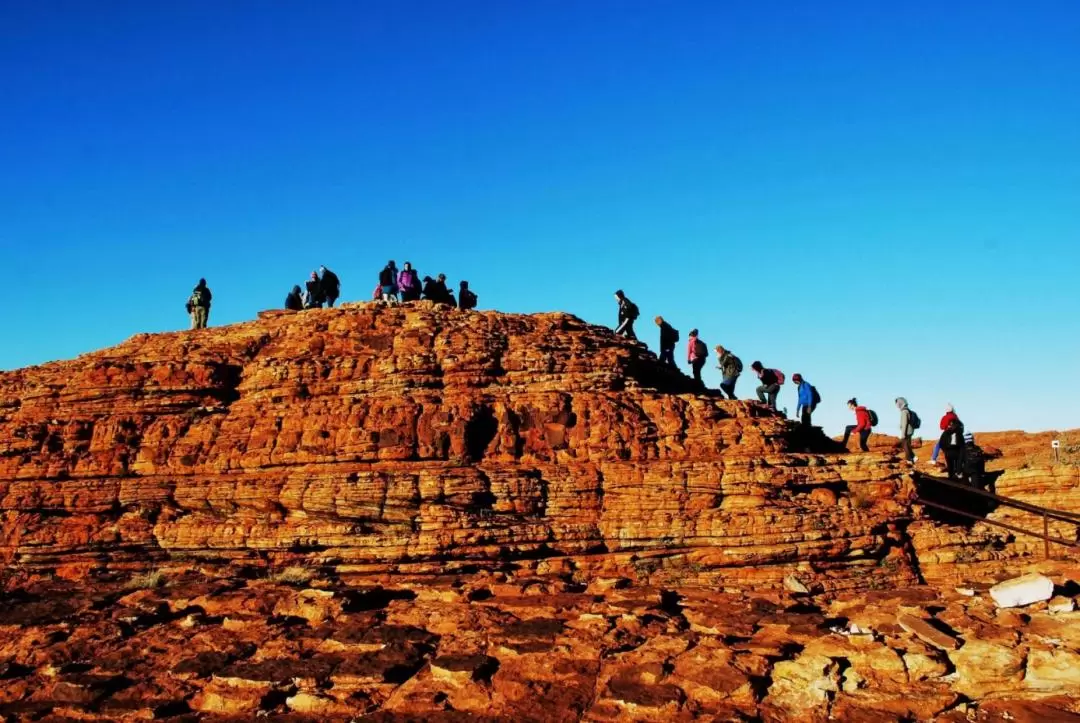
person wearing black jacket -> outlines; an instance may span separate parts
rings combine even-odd
[[[425,276],[423,279],[423,284],[422,297],[424,300],[435,301],[439,301],[439,294],[438,287],[434,279],[429,276]]]
[[[207,285],[205,279],[200,279],[193,291],[186,305],[186,309],[190,315],[192,329],[203,329],[207,327],[212,298],[212,294]]]
[[[659,361],[673,367],[677,367],[674,357],[674,351],[680,337],[678,330],[675,329],[659,315],[654,320],[660,330],[660,352]]]
[[[340,280],[336,274],[324,266],[320,266],[320,287],[322,294],[326,301],[328,307],[333,308],[336,301],[340,295]]]
[[[313,271],[308,281],[306,282],[305,287],[307,293],[306,304],[306,308],[321,308],[324,300],[321,285],[317,272]]]
[[[637,339],[633,326],[635,321],[639,315],[639,309],[632,301],[627,298],[622,290],[615,291],[615,297],[618,303],[618,325],[615,331],[615,335],[622,335],[633,340]]]
[[[757,374],[760,384],[756,390],[758,398],[761,403],[767,403],[773,410],[777,410],[777,398],[780,388],[779,379],[774,369],[768,368],[764,368],[760,361],[756,361],[752,363],[751,367]]]
[[[382,295],[382,300],[391,303],[395,303],[398,301],[397,292],[397,273],[396,266],[392,260],[387,265],[379,274],[379,283],[381,287]]]
[[[458,299],[459,308],[463,310],[470,310],[476,308],[478,301],[477,295],[469,289],[468,282],[463,280],[460,284]]]
[[[943,431],[939,441],[940,447],[945,454],[948,477],[955,479],[962,475],[965,444],[964,426],[958,417],[953,416],[948,424],[947,428]]]
[[[300,286],[295,284],[291,291],[287,296],[285,302],[285,310],[298,311],[303,310],[304,309]]]

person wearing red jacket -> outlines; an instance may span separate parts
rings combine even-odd
[[[860,406],[854,397],[847,402],[848,407],[855,412],[857,424],[846,426],[843,440],[843,444],[846,448],[852,432],[858,432],[860,447],[863,452],[870,452],[867,443],[872,430],[872,420],[870,411],[864,406]]]
[[[940,421],[940,429],[944,432],[949,429],[950,424],[954,421],[959,422],[959,418],[951,404],[947,404],[945,413]],[[938,465],[938,457],[941,450],[941,441],[935,444],[929,464],[934,465]]]

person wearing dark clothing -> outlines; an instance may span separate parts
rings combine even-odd
[[[309,279],[305,285],[306,291],[305,308],[321,308],[324,300],[321,284],[317,272],[313,271]]]
[[[679,332],[674,328],[660,316],[656,316],[654,320],[660,331],[660,352],[659,361],[664,364],[674,367],[676,364],[674,357],[675,348],[679,340]]]
[[[298,311],[303,310],[304,306],[299,285],[295,285],[287,296],[285,302],[285,310]]]
[[[419,301],[422,288],[418,274],[412,267],[411,262],[405,262],[402,270],[398,276],[398,287],[402,302]]]
[[[461,281],[459,290],[458,301],[459,308],[462,310],[470,310],[476,308],[478,301],[478,297],[469,287],[467,281]]]
[[[704,387],[704,383],[701,376],[701,371],[706,361],[708,353],[706,344],[699,337],[698,329],[694,329],[689,332],[688,346],[687,350],[688,360],[692,367],[693,377],[700,387]]]
[[[336,274],[324,266],[320,266],[320,289],[328,307],[333,308],[336,301],[340,295],[340,280]]]
[[[953,414],[939,440],[940,449],[945,453],[947,473],[950,478],[956,479],[962,476],[965,447],[965,439],[964,426],[959,417]]]
[[[767,403],[773,410],[777,410],[777,399],[782,383],[778,373],[775,369],[765,368],[759,360],[752,363],[751,367],[755,372],[760,382],[756,391],[758,398],[761,403]]]
[[[439,301],[439,291],[436,281],[429,276],[425,276],[423,280],[423,287],[422,292],[424,300],[435,301]]]
[[[440,303],[456,306],[456,301],[454,301],[452,293],[449,290],[446,284],[446,275],[441,273],[440,273],[435,281],[436,293],[437,298],[435,300]]]
[[[391,303],[396,303],[398,299],[397,294],[397,272],[393,261],[390,261],[379,274],[379,282],[382,292],[382,300]]]
[[[726,392],[731,400],[736,400],[735,389],[738,378],[743,370],[743,365],[740,359],[731,352],[719,344],[715,349],[718,359],[718,367],[721,372],[722,380],[720,387],[723,392]]]
[[[847,402],[847,406],[855,413],[857,425],[846,425],[842,444],[846,448],[852,432],[858,432],[860,448],[863,452],[870,452],[867,443],[872,430],[872,420],[870,411],[864,406],[860,406],[854,397]]]
[[[942,417],[939,423],[940,430],[944,433],[949,427],[953,420],[959,420],[959,419],[952,404],[947,404],[945,413]],[[942,448],[940,442],[935,443],[929,463],[930,465],[934,466],[938,465],[938,457]]]
[[[633,326],[639,315],[638,307],[632,301],[627,298],[622,290],[615,291],[615,297],[618,303],[618,325],[615,331],[615,335],[622,335],[633,340],[637,339]]]
[[[817,404],[816,391],[813,386],[803,378],[801,374],[797,373],[792,376],[793,381],[797,386],[798,394],[796,416],[800,417],[801,424],[808,429],[812,424],[812,414],[815,409]]]
[[[186,307],[191,319],[191,329],[203,329],[207,327],[212,298],[212,294],[207,285],[205,279],[200,279],[193,291],[187,302]]]

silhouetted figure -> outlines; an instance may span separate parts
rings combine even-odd
[[[793,382],[797,385],[797,403],[796,416],[799,417],[801,422],[804,427],[809,428],[812,424],[812,414],[816,407],[821,402],[820,397],[815,387],[804,379],[800,373],[796,373],[792,377]]]
[[[633,326],[640,313],[638,307],[632,301],[627,298],[622,290],[615,291],[615,297],[618,303],[618,325],[615,331],[615,335],[622,335],[630,339],[636,340],[637,339]]]
[[[692,329],[689,333],[688,346],[687,350],[688,362],[692,368],[693,377],[700,387],[704,387],[704,383],[701,376],[701,372],[706,362],[708,354],[707,345],[699,337],[699,333],[697,329]]]
[[[754,361],[751,366],[760,381],[756,391],[759,401],[768,404],[773,410],[777,410],[777,399],[779,391],[784,382],[783,373],[776,369],[764,368],[760,361]]]
[[[293,311],[298,311],[303,310],[304,306],[301,289],[300,289],[299,285],[295,285],[287,296],[285,302],[285,309]]]
[[[439,291],[436,281],[429,276],[425,276],[423,279],[423,287],[422,294],[424,300],[435,301],[439,301]]]
[[[743,371],[743,364],[739,358],[731,352],[719,344],[715,348],[718,358],[718,367],[722,376],[722,381],[720,387],[722,391],[727,393],[731,400],[736,400],[735,389],[738,378]]]
[[[398,276],[398,289],[403,302],[419,301],[422,289],[421,283],[418,274],[412,267],[411,262],[405,262],[402,270]]]
[[[379,282],[381,289],[381,296],[382,300],[392,304],[398,302],[397,289],[397,271],[395,262],[391,260],[379,274]]]
[[[468,287],[468,282],[464,280],[460,282],[458,298],[458,305],[461,310],[470,310],[476,308],[478,301],[478,296]]]
[[[191,329],[203,329],[207,327],[212,298],[212,294],[207,285],[205,279],[200,279],[198,283],[194,288],[186,304],[186,308],[190,316],[191,322]]]
[[[864,406],[860,406],[855,398],[848,400],[847,405],[856,415],[856,425],[849,425],[845,427],[845,431],[842,443],[846,448],[852,432],[858,432],[860,449],[864,452],[869,452],[868,441],[872,428],[876,422],[876,414]]]
[[[333,308],[340,295],[340,280],[336,274],[324,266],[320,266],[320,288],[322,297],[324,298],[328,307]]]
[[[947,471],[948,476],[953,479],[960,479],[963,475],[963,464],[966,444],[965,439],[964,426],[959,417],[953,414],[946,429],[942,433],[938,444],[945,454]]]
[[[319,278],[317,272],[313,271],[305,285],[306,292],[304,298],[304,308],[321,308],[324,300],[323,297],[321,283]]]
[[[675,367],[674,351],[680,337],[678,330],[674,329],[669,323],[660,316],[656,316],[654,320],[659,328],[660,334],[660,350],[659,361],[669,366]]]

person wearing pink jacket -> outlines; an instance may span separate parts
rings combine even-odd
[[[692,329],[689,334],[687,353],[688,353],[688,362],[692,367],[694,379],[700,386],[704,387],[704,383],[701,377],[701,371],[705,364],[708,354],[707,346],[699,337],[699,333],[697,329]]]

